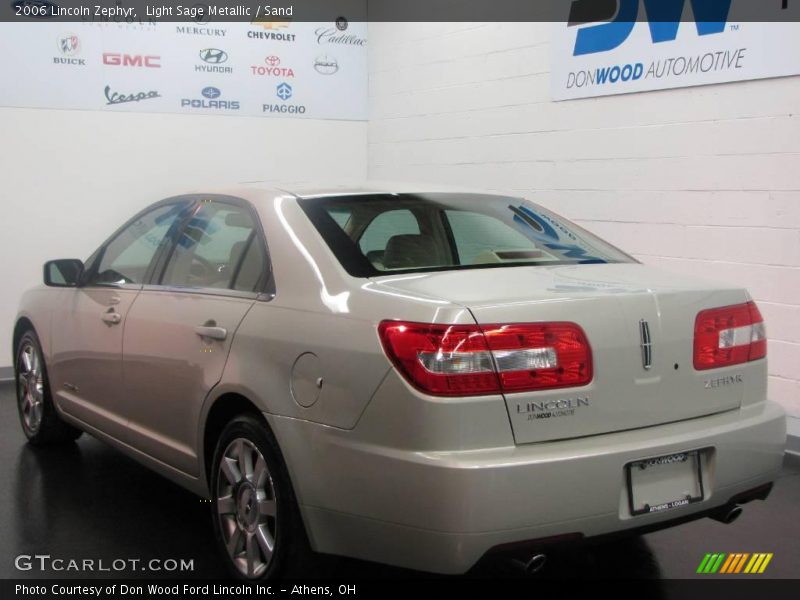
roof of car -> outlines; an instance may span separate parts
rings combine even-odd
[[[301,198],[349,195],[397,194],[410,193],[484,193],[478,190],[454,187],[428,183],[390,182],[367,182],[356,184],[341,184],[327,185],[299,183],[295,184],[290,184],[267,181],[252,181],[239,184],[248,188],[266,190],[279,193],[285,191]]]

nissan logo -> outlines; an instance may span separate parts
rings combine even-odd
[[[213,48],[208,48],[200,51],[199,56],[205,62],[211,64],[218,64],[225,63],[228,59],[228,55],[224,50]]]
[[[209,86],[204,88],[201,93],[204,97],[210,99],[214,99],[218,98],[221,94],[221,92],[218,88]]]

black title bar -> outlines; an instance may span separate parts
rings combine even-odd
[[[124,23],[191,22],[202,24],[213,22],[256,22],[260,21],[333,22],[342,18],[356,22],[568,22],[575,24],[611,20],[630,2],[638,4],[636,20],[668,21],[696,19],[695,10],[701,11],[709,4],[708,0],[294,0],[196,0],[155,2],[144,0],[0,0],[0,22],[30,23],[53,22],[111,22]],[[800,0],[714,0],[713,4],[724,7],[728,15],[727,22],[800,22]]]

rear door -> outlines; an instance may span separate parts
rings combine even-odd
[[[254,211],[243,201],[227,197],[223,199],[200,200],[177,237],[177,243],[164,254],[150,286],[146,285],[129,311],[124,338],[123,364],[125,387],[125,413],[128,418],[132,445],[163,462],[191,475],[197,475],[197,425],[203,401],[221,377],[235,332],[269,277],[269,269],[263,235]]]

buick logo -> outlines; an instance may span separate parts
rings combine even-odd
[[[202,60],[207,63],[212,64],[218,64],[225,63],[228,59],[228,54],[224,51],[220,49],[211,48],[207,48],[200,51],[199,55]]]
[[[280,65],[281,61],[281,60],[278,56],[273,55],[266,57],[265,62],[265,63],[273,67]]]
[[[325,55],[326,56],[316,57],[314,64],[314,69],[319,73],[325,75],[331,75],[336,73],[340,69],[336,59]]]
[[[66,56],[72,56],[80,52],[80,40],[75,34],[69,34],[58,39],[58,45],[60,52]]]
[[[208,99],[214,99],[218,98],[221,94],[221,92],[218,88],[209,86],[204,88],[201,92],[202,96]]]

